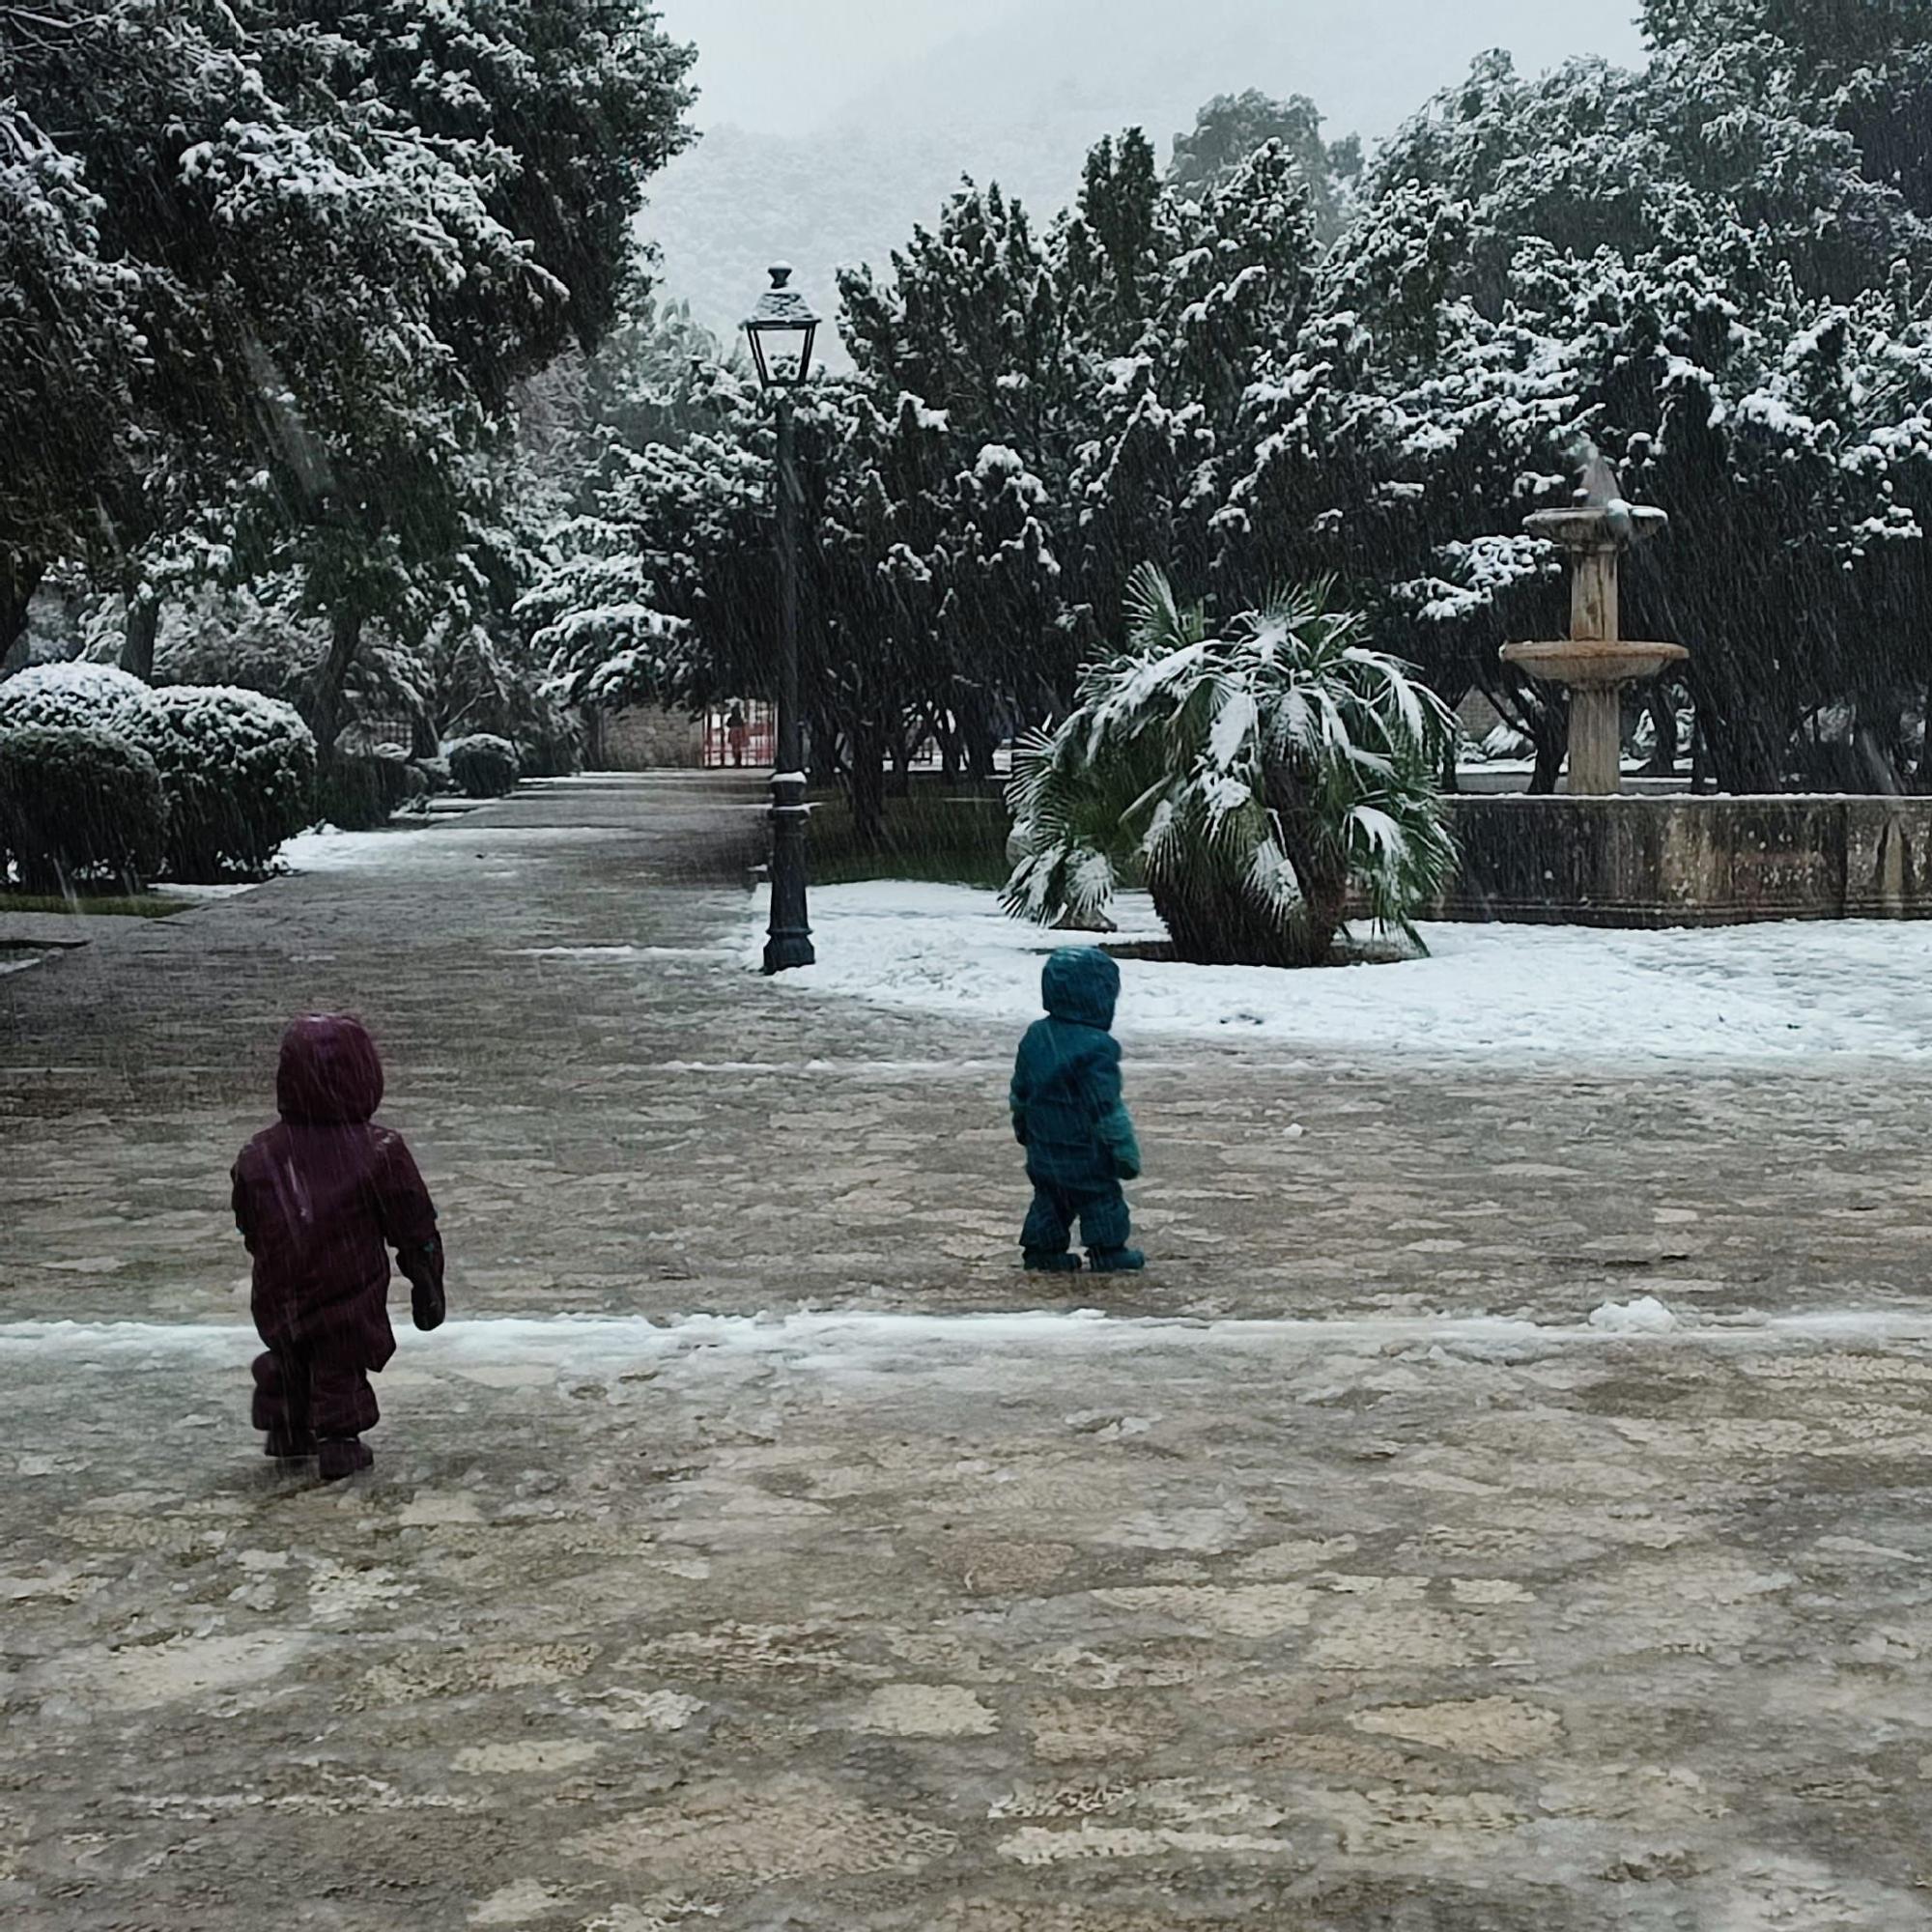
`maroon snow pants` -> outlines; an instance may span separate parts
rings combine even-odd
[[[272,1350],[257,1356],[252,1363],[255,1385],[252,1406],[253,1427],[296,1437],[354,1437],[376,1425],[380,1411],[365,1369]]]

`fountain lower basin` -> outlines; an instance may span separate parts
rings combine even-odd
[[[1672,643],[1618,639],[1571,639],[1517,642],[1502,647],[1501,659],[1533,676],[1578,690],[1613,688],[1653,678],[1667,668],[1688,661],[1690,653],[1684,646]]]

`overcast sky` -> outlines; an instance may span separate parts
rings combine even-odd
[[[1029,66],[1038,21],[1057,13],[1078,10],[1080,0],[661,0],[668,28],[699,46],[700,126],[738,125],[768,133],[803,133],[832,119],[899,71],[935,55],[952,40],[982,41],[988,30],[1009,21],[1017,61]],[[1598,53],[1634,61],[1640,45],[1630,19],[1637,0],[1589,7],[1549,0],[1436,0],[1421,11],[1414,0],[1345,0],[1352,40],[1383,14],[1394,43],[1413,54],[1418,17],[1440,59],[1439,86],[1455,78],[1472,52],[1491,45],[1510,46],[1525,69],[1539,69],[1571,53]],[[1367,101],[1322,103],[1372,134],[1386,133],[1419,102],[1391,97],[1384,115]],[[1283,21],[1298,12],[1298,0],[1251,0],[1258,40],[1278,42]],[[1051,77],[1078,85],[1080,58],[1062,36],[1049,54],[1068,71]],[[1171,16],[1183,34],[1195,11],[1189,0],[1173,0]],[[1314,14],[1324,11],[1318,0],[1299,0]],[[1311,48],[1311,67],[1323,67],[1320,51]]]

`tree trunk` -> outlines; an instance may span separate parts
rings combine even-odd
[[[1532,795],[1543,796],[1553,794],[1568,747],[1568,726],[1567,708],[1561,711],[1551,708],[1531,715],[1535,760],[1528,789]]]
[[[884,840],[886,747],[884,730],[873,721],[864,721],[854,728],[850,742],[850,763],[847,780],[855,838],[862,850],[876,851]]]
[[[425,708],[412,713],[411,724],[411,758],[418,761],[438,757],[440,748],[440,740],[433,720]]]
[[[135,591],[128,596],[125,635],[120,663],[121,668],[148,683],[153,682],[156,640],[162,607],[158,597]]]
[[[1680,748],[1676,712],[1667,679],[1658,678],[1647,688],[1646,702],[1656,740],[1655,749],[1645,768],[1645,776],[1661,779],[1677,778]]]
[[[814,713],[810,721],[807,736],[809,758],[808,766],[810,788],[825,794],[838,789],[842,781],[843,768],[839,756],[839,735],[829,717],[822,713]]]
[[[1339,896],[1323,909],[1311,905],[1285,928],[1236,875],[1221,872],[1196,855],[1192,864],[1185,858],[1172,873],[1150,874],[1149,890],[1178,956],[1188,963],[1285,968],[1317,965],[1326,957],[1340,924],[1342,905]]]
[[[896,731],[890,736],[890,752],[892,766],[892,796],[902,799],[910,798],[912,787],[912,752],[910,740],[902,732]]]
[[[1717,790],[1730,794],[1776,793],[1784,787],[1791,737],[1802,720],[1789,709],[1792,700],[1781,690],[1748,682],[1743,668],[1726,665],[1704,668],[1705,675],[1698,676],[1700,660],[1693,658],[1690,668],[1692,692],[1710,777]]]
[[[964,700],[958,716],[958,726],[965,750],[968,775],[977,781],[992,781],[996,777],[994,732],[987,706],[980,695],[975,694]]]
[[[1870,792],[1896,795],[1904,789],[1905,755],[1900,707],[1892,696],[1862,693],[1856,699],[1854,741],[1855,764],[1853,782]]]
[[[44,575],[45,565],[15,555],[0,555],[0,666],[10,660],[24,637],[31,601]]]
[[[1282,848],[1293,867],[1303,896],[1303,910],[1292,932],[1295,954],[1289,964],[1319,965],[1327,958],[1345,918],[1350,875],[1346,851],[1337,841],[1324,836],[1318,818],[1305,806],[1301,789],[1285,771],[1270,770],[1268,785],[1269,801],[1280,829]]]
[[[1150,875],[1150,891],[1179,956],[1190,963],[1285,967],[1318,966],[1328,957],[1344,919],[1350,876],[1345,852],[1322,832],[1292,772],[1273,768],[1268,777],[1268,799],[1303,896],[1299,913],[1286,922],[1249,887],[1244,872],[1200,851],[1184,854],[1172,869]]]
[[[308,722],[316,739],[319,753],[325,759],[330,754],[342,724],[342,711],[347,683],[361,642],[362,625],[361,615],[341,610],[333,616],[329,650],[314,685],[306,709]]]

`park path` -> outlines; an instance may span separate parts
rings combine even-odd
[[[980,1026],[776,990],[744,967],[759,795],[741,780],[669,776],[559,783],[384,841],[384,863],[337,863],[167,922],[118,922],[111,939],[0,981],[0,1315],[234,1319],[244,1310],[222,1182],[236,1148],[267,1118],[278,1029],[293,1011],[341,1005],[369,1018],[392,1066],[388,1117],[415,1141],[442,1204],[465,1307],[513,1313],[747,1311],[797,1303],[952,1309],[1009,1307],[1037,1289],[1015,1274],[1013,1240],[1025,1192],[1003,1115],[1012,1038]],[[1145,1282],[1078,1285],[1082,1301],[1184,1315],[1492,1313],[1575,1321],[1605,1299],[1649,1293],[1711,1315],[1892,1306],[1920,1300],[1932,1256],[1932,1171],[1922,1151],[1932,1078],[1878,1065],[1589,1069],[1457,1060],[1413,1064],[1179,1039],[1135,1055],[1128,1067],[1151,1164],[1136,1206],[1158,1267]]]
[[[1022,1193],[1000,1108],[1009,1038],[767,986],[744,966],[756,797],[725,781],[657,778],[546,786],[171,921],[0,980],[0,1919],[11,1932],[257,1932],[270,1920],[344,1932],[1922,1932],[1932,1889],[1932,1470],[1921,1080],[1724,1069],[1568,1079],[1503,1066],[1363,1065],[1178,1042],[1134,1068],[1153,1177],[1138,1193],[1158,1264],[1144,1284],[1108,1284],[1115,1320],[1027,1305],[1009,1243]],[[432,1338],[404,1333],[370,1476],[327,1491],[264,1463],[245,1426],[246,1303],[221,1177],[265,1110],[279,1023],[317,1004],[365,1011],[450,1221],[455,1320]],[[1707,1321],[1661,1340],[1590,1329],[1585,1310],[1650,1289]]]

